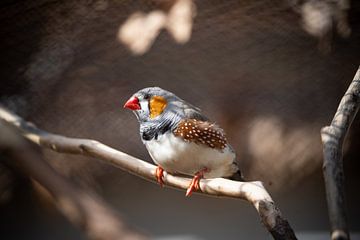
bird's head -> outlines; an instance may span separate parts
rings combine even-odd
[[[207,120],[207,118],[201,114],[199,109],[186,102],[172,93],[158,87],[151,87],[140,90],[131,96],[129,100],[125,103],[124,108],[132,110],[135,114],[140,124],[140,132],[143,139],[147,140],[156,137],[157,132],[164,133],[170,129],[174,129],[181,120],[186,118],[190,119]]]
[[[125,103],[124,107],[133,111],[137,117],[140,123],[145,122],[150,122],[160,118],[165,115],[166,111],[168,113],[175,111],[178,115],[182,113],[184,104],[182,100],[172,93],[158,87],[148,87],[140,90],[131,96],[129,100]]]

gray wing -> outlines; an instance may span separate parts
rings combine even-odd
[[[195,119],[203,121],[209,121],[209,119],[205,116],[202,114],[200,109],[186,102],[185,101],[184,108],[184,113],[186,118],[191,119]]]

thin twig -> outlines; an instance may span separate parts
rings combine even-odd
[[[46,132],[37,128],[32,124],[25,121],[18,116],[3,107],[0,106],[0,118],[19,128],[23,133],[23,135],[40,146],[51,149],[58,152],[65,153],[79,154],[94,157],[106,163],[111,164],[133,174],[150,181],[156,182],[155,173],[156,166],[122,152],[116,150],[97,141],[85,139],[70,138]],[[215,179],[203,179],[200,183],[200,192],[207,195],[237,198],[245,200],[251,203],[257,210],[261,220],[264,225],[274,238],[280,240],[297,239],[287,220],[283,216],[266,190],[261,182],[257,181],[253,182],[241,182],[220,178]],[[164,183],[169,186],[185,190],[190,183],[191,179],[183,177],[175,176],[165,173],[164,176]]]
[[[9,165],[16,170],[20,170],[24,175],[33,179],[51,194],[58,209],[70,222],[80,229],[92,240],[116,240],[120,239],[135,240],[146,239],[144,235],[140,234],[129,228],[118,214],[100,198],[94,194],[90,194],[76,186],[55,171],[44,159],[38,148],[38,146],[30,142],[22,136],[16,128],[0,119],[0,152],[3,152],[9,159]]]
[[[334,240],[344,240],[350,238],[347,225],[344,183],[344,177],[342,155],[343,143],[352,122],[359,108],[360,100],[360,67],[359,67],[352,82],[341,101],[330,126],[323,127],[321,130],[321,135],[323,146],[324,161],[323,164],[323,171],[325,182],[329,216],[332,231],[331,238]]]

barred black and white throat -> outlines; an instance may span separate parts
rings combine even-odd
[[[184,174],[192,176],[201,169],[209,169],[204,175],[205,178],[226,177],[231,177],[237,180],[242,180],[241,174],[235,159],[235,154],[232,148],[228,143],[224,132],[220,127],[210,121],[203,115],[199,109],[188,103],[170,92],[157,87],[149,87],[136,92],[126,103],[124,107],[132,110],[135,114],[140,124],[140,133],[142,140],[154,162],[166,171],[172,173]]]

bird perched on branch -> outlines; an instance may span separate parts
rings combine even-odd
[[[218,126],[210,121],[201,113],[199,109],[186,102],[170,92],[157,87],[145,88],[137,92],[125,103],[124,107],[132,110],[135,114],[140,124],[140,133],[142,140],[154,162],[158,165],[155,175],[161,186],[163,185],[163,171],[175,174],[185,174],[193,177],[185,196],[190,196],[193,191],[199,190],[199,182],[201,178],[208,178],[227,177],[238,180],[243,180],[241,173],[236,162],[234,151],[227,141],[224,131]]]

